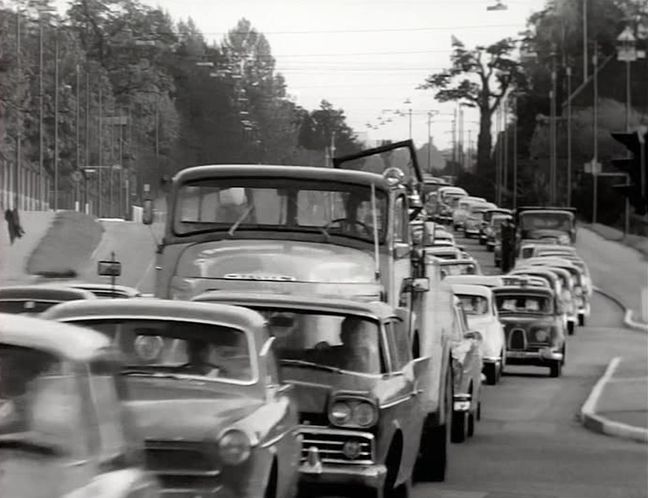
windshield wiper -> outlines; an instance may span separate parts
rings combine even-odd
[[[246,218],[251,214],[254,209],[255,205],[250,205],[245,211],[234,223],[229,229],[227,233],[231,236],[230,237],[234,235],[234,233],[243,221]]]
[[[342,373],[343,369],[336,367],[320,364],[302,360],[288,359],[284,359],[280,360],[280,365],[292,366],[316,369],[334,372],[338,373]]]

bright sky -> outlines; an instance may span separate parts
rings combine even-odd
[[[335,108],[344,108],[348,123],[358,132],[368,132],[368,138],[401,140],[409,137],[409,120],[407,115],[400,117],[384,110],[408,112],[410,105],[403,103],[410,98],[412,111],[412,136],[419,146],[427,141],[427,112],[434,109],[441,113],[432,119],[431,134],[437,147],[444,148],[451,145],[452,115],[455,105],[437,103],[433,97],[434,91],[415,89],[429,74],[448,66],[452,34],[470,46],[490,43],[507,36],[518,37],[518,33],[525,29],[528,16],[543,7],[545,0],[504,0],[508,10],[487,11],[485,7],[495,4],[494,0],[141,0],[152,6],[158,6],[169,12],[175,20],[191,17],[208,40],[221,41],[227,30],[232,29],[240,18],[245,17],[268,38],[280,72],[286,77],[289,94],[295,97],[298,104],[308,109],[317,108],[322,98],[332,102]],[[474,144],[477,134],[477,112],[466,108],[464,142],[467,147],[469,130]],[[375,130],[368,127],[391,117],[392,121]]]

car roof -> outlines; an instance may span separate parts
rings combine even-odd
[[[64,320],[72,318],[97,319],[104,319],[109,317],[154,319],[165,318],[177,320],[213,322],[237,328],[244,329],[261,327],[266,323],[261,315],[248,309],[224,304],[210,304],[187,301],[141,298],[127,298],[123,299],[98,299],[91,301],[80,301],[65,303],[54,306],[42,314],[43,318],[54,320]]]
[[[462,281],[466,280],[465,285],[479,285],[491,287],[503,285],[500,276],[494,275],[449,275],[444,280],[449,284],[454,286],[456,278],[456,283],[464,285]]]
[[[485,286],[479,285],[459,284],[455,284],[451,283],[451,288],[455,294],[476,295],[486,297],[492,296],[492,292],[490,288]]]
[[[80,327],[28,316],[0,313],[0,343],[15,346],[23,347],[47,352],[59,357],[74,361],[85,361],[90,360],[103,352],[110,347],[110,341],[104,334]]]
[[[369,186],[373,184],[385,190],[390,190],[390,186],[382,175],[370,172],[335,168],[325,168],[305,166],[234,164],[222,164],[220,165],[203,165],[186,168],[177,173],[173,180],[181,184],[193,181],[220,178],[261,177],[272,177],[284,179],[288,178],[297,179],[308,179],[322,181],[331,181],[345,183],[352,183]]]
[[[0,287],[0,300],[12,299],[29,300],[37,301],[42,300],[68,301],[75,300],[92,300],[97,299],[95,295],[89,291],[71,287],[66,285],[46,284],[34,284],[32,285],[23,285]]]
[[[382,302],[366,302],[322,296],[249,292],[209,291],[193,298],[193,301],[210,303],[216,301],[241,303],[241,305],[267,305],[306,310],[315,309],[330,312],[357,314],[381,319],[394,316],[394,311],[392,307]]]
[[[495,294],[513,293],[524,294],[530,294],[548,296],[552,296],[555,294],[551,288],[530,285],[528,286],[505,286],[493,288],[492,291]]]
[[[464,189],[460,187],[452,186],[443,186],[437,190],[437,192],[445,194],[446,193],[461,193],[467,195],[467,191]]]

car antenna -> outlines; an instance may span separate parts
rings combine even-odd
[[[379,243],[377,221],[377,213],[376,196],[375,185],[372,181],[371,186],[371,200],[372,206],[373,236],[375,259],[375,277],[377,281],[380,281],[380,273],[379,250]]]

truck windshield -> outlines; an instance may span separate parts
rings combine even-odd
[[[227,178],[196,181],[181,186],[176,199],[174,217],[174,231],[178,236],[209,231],[277,230],[301,231],[345,236],[372,241],[374,220],[370,186],[301,179],[297,180],[276,177],[254,178]],[[383,240],[386,232],[387,214],[387,194],[383,191],[376,189],[376,218],[379,240]]]
[[[384,371],[384,363],[381,359],[380,334],[378,324],[370,319],[352,315],[334,314],[326,314],[316,311],[291,311],[258,307],[253,308],[264,315],[268,321],[270,333],[276,338],[276,350],[283,366],[305,366],[309,363],[322,367],[328,367],[366,374],[378,374]]]
[[[573,226],[573,216],[570,212],[548,211],[536,211],[532,212],[524,212],[520,214],[520,228],[523,230],[535,230],[550,229],[564,231],[566,232],[571,230]]]

